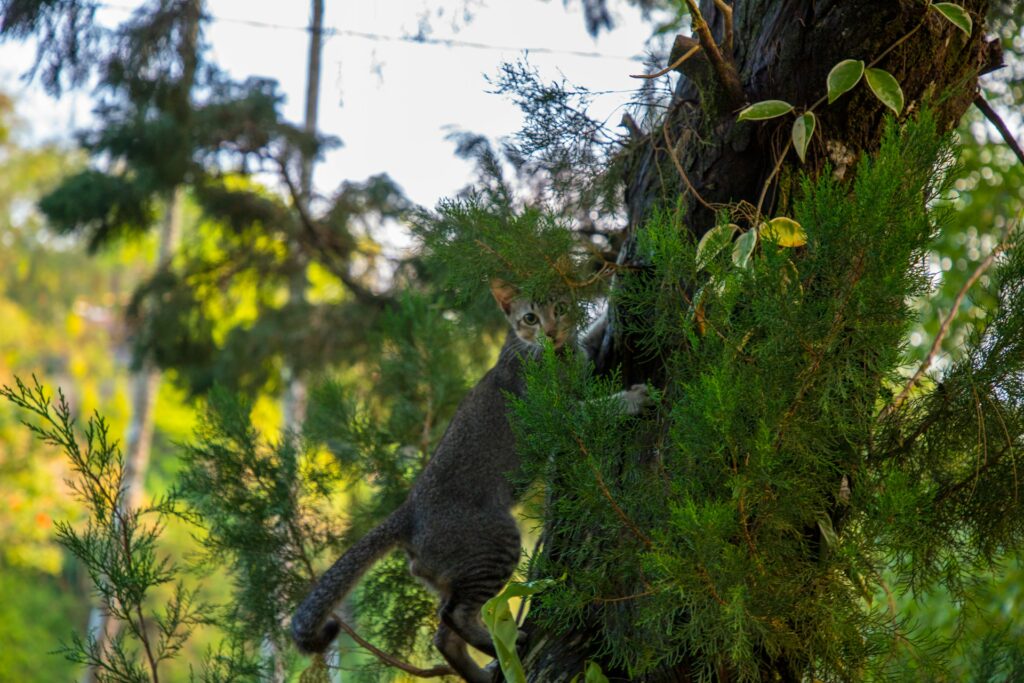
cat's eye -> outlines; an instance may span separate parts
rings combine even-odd
[[[535,325],[539,323],[539,319],[537,315],[531,312],[528,312],[523,316],[522,321],[528,325]]]

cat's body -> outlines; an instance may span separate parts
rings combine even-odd
[[[470,683],[486,683],[493,678],[468,655],[466,643],[494,657],[495,653],[490,636],[478,617],[481,605],[500,591],[516,569],[520,555],[520,534],[511,510],[516,498],[509,475],[520,467],[513,435],[507,417],[508,395],[521,396],[525,388],[521,370],[523,358],[540,352],[535,339],[545,333],[557,348],[572,340],[571,326],[561,306],[534,304],[516,298],[512,289],[498,283],[491,288],[512,326],[497,362],[462,401],[434,453],[403,504],[334,563],[295,612],[291,628],[297,645],[306,652],[322,652],[339,630],[333,611],[371,565],[395,546],[403,548],[409,557],[410,571],[438,593],[441,600],[440,623],[434,642],[452,667]]]

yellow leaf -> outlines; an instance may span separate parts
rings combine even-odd
[[[793,219],[786,217],[777,217],[761,225],[759,231],[763,239],[773,242],[783,247],[798,247],[807,244],[807,236],[801,225]]]

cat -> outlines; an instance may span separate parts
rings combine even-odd
[[[521,370],[524,359],[540,354],[542,335],[549,338],[556,351],[575,342],[574,327],[565,302],[536,303],[518,295],[516,288],[498,279],[491,283],[492,294],[512,326],[496,363],[461,402],[434,453],[402,505],[355,544],[330,567],[294,613],[291,624],[293,638],[302,652],[323,652],[341,628],[333,611],[365,572],[393,547],[402,547],[408,556],[410,572],[434,590],[441,598],[440,624],[433,641],[451,667],[470,683],[490,683],[493,674],[479,666],[468,653],[467,644],[492,657],[497,656],[490,636],[478,615],[483,604],[501,590],[514,573],[520,558],[520,533],[510,509],[516,501],[509,475],[519,468],[514,437],[507,418],[507,395],[523,396],[525,385]],[[635,414],[647,403],[644,384],[618,394],[625,411]],[[585,336],[591,340],[604,332],[600,321]]]

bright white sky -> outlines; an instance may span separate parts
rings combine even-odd
[[[565,78],[596,91],[613,91],[595,101],[595,112],[617,124],[622,105],[639,83],[628,75],[642,71],[642,57],[652,24],[642,21],[636,8],[614,4],[617,28],[594,39],[586,33],[579,3],[571,0],[568,7],[558,0],[326,0],[325,27],[351,32],[375,34],[395,39],[376,39],[343,33],[328,36],[324,44],[319,129],[342,138],[345,146],[331,154],[316,169],[317,190],[328,195],[345,179],[359,180],[376,173],[388,172],[414,201],[429,207],[464,186],[471,178],[471,164],[453,156],[454,145],[444,138],[451,126],[497,138],[520,128],[519,110],[503,97],[487,93],[486,75],[496,75],[500,63],[521,57],[523,47],[557,52],[531,52],[530,61],[546,79]],[[309,3],[303,0],[209,0],[208,10],[215,18],[205,33],[213,61],[235,77],[260,76],[276,79],[287,96],[286,117],[298,123],[303,118]],[[17,77],[31,64],[34,46],[10,44],[0,46],[0,87],[18,96],[20,114],[30,122],[35,139],[66,138],[75,127],[88,124],[90,99],[87,92],[54,102],[33,85],[20,82]],[[416,35],[424,17],[428,18],[427,37],[498,46],[492,49],[425,44],[399,40]],[[100,19],[110,24],[124,20],[133,0],[112,0]],[[571,52],[600,53],[598,57],[574,56]]]

